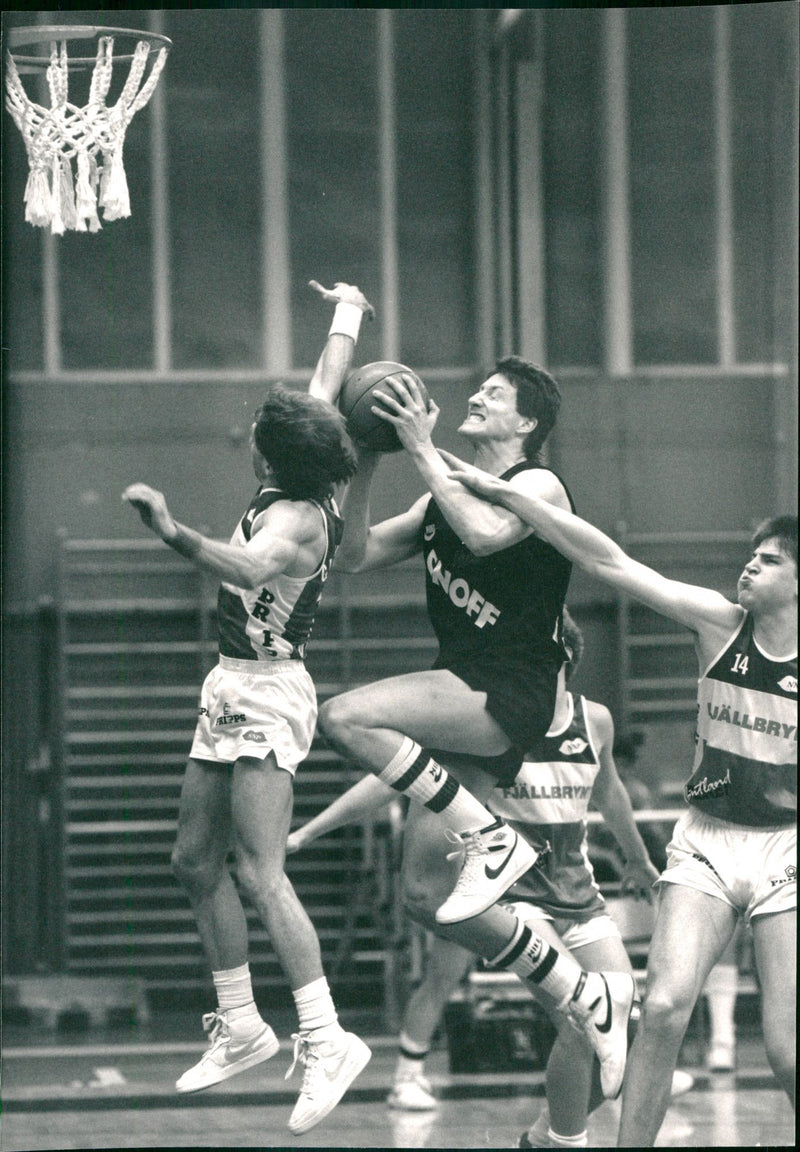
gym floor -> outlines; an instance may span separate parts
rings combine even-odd
[[[281,1052],[272,1060],[199,1095],[176,1096],[175,1078],[198,1058],[204,1047],[197,1017],[176,1016],[116,1032],[106,1029],[71,1035],[14,1026],[4,1028],[1,1152],[35,1152],[53,1149],[148,1148],[513,1148],[543,1104],[544,1078],[541,1072],[450,1073],[446,1046],[436,1047],[425,1066],[441,1104],[435,1112],[411,1114],[392,1111],[385,1104],[395,1060],[395,1038],[360,1030],[373,1049],[373,1059],[337,1108],[310,1133],[294,1138],[286,1127],[301,1081],[299,1068],[288,1083],[283,1079],[291,1061],[290,1028],[283,1028]],[[688,1036],[680,1064],[695,1077],[694,1088],[673,1101],[659,1137],[658,1147],[795,1147],[794,1119],[788,1102],[771,1077],[756,1028],[739,1035],[736,1072],[708,1074],[702,1067],[702,1042]],[[607,1101],[589,1120],[590,1147],[614,1147],[620,1104]]]

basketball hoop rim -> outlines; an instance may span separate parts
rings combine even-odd
[[[36,25],[27,27],[9,29],[6,33],[7,49],[15,64],[45,70],[49,63],[49,57],[24,55],[15,50],[35,44],[73,40],[90,40],[106,36],[132,38],[138,42],[146,41],[151,52],[164,48],[168,53],[172,46],[171,39],[162,34],[146,30],[94,25]],[[88,57],[70,57],[69,62],[71,67],[95,65],[96,56]],[[132,55],[115,55],[115,60],[119,62],[132,61]]]

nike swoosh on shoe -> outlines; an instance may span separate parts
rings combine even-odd
[[[607,982],[601,973],[605,989],[606,1011],[606,1017],[603,1023],[595,1023],[596,1030],[602,1034],[606,1034],[610,1031],[612,1020],[612,1002]],[[597,999],[591,1007],[593,1013],[599,1002]]]
[[[514,842],[502,863],[496,868],[490,868],[487,863],[485,870],[486,877],[491,880],[495,879],[500,875],[507,865],[513,854],[516,848],[518,838],[516,833],[514,833]]]

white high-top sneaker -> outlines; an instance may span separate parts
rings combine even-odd
[[[298,1061],[304,1065],[305,1071],[300,1093],[288,1125],[291,1133],[300,1134],[312,1128],[336,1106],[355,1078],[363,1069],[371,1058],[371,1050],[361,1039],[352,1033],[344,1032],[334,1039],[315,1040],[312,1032],[293,1034],[295,1044],[293,1061],[286,1075],[286,1080],[290,1077]]]
[[[586,1036],[599,1059],[602,1091],[607,1099],[616,1099],[621,1089],[626,1066],[628,1042],[628,1024],[635,992],[633,975],[621,972],[584,972],[567,1007],[570,1017]]]
[[[460,847],[446,858],[451,859],[463,853],[462,869],[452,893],[436,911],[435,918],[437,923],[450,924],[474,917],[496,903],[507,889],[535,864],[538,854],[526,841],[499,818],[494,823],[484,828],[458,836],[448,829],[449,838]]]
[[[178,1092],[195,1092],[211,1086],[272,1057],[279,1049],[279,1042],[271,1026],[264,1024],[263,1030],[244,1040],[235,1040],[231,1036],[225,1012],[217,1010],[203,1015],[203,1029],[210,1035],[209,1046],[199,1062],[184,1073],[175,1084]]]

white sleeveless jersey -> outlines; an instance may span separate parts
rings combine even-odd
[[[796,822],[797,712],[797,655],[778,660],[761,651],[754,638],[752,619],[749,612],[718,656],[699,679],[696,745],[693,771],[684,791],[688,803],[709,815],[741,825],[759,827],[790,825]]]
[[[311,501],[319,510],[326,534],[325,554],[318,570],[309,577],[296,577],[280,574],[258,589],[244,589],[223,581],[218,592],[217,623],[220,656],[257,662],[269,662],[278,659],[303,659],[324,584],[327,579],[336,549],[341,539],[343,523],[333,499]],[[273,488],[260,488],[233,533],[230,544],[242,548],[259,528],[258,521],[268,507],[279,500],[289,499],[283,491]]]
[[[598,754],[588,720],[585,697],[569,693],[570,710],[567,723],[557,732],[550,731],[526,752],[521,769],[512,786],[495,788],[486,802],[491,811],[516,827],[540,853],[535,865],[510,890],[506,897],[532,902],[554,916],[586,922],[606,909],[589,859],[587,837],[587,816],[594,784],[600,766]]]

